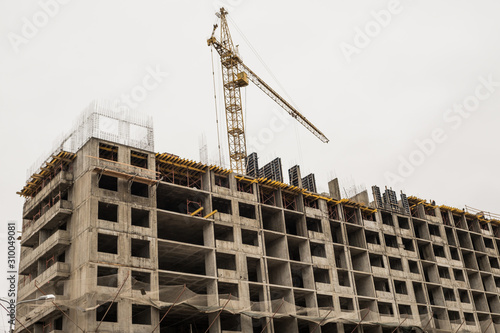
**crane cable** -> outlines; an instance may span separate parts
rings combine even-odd
[[[276,83],[280,88],[291,103],[296,107],[296,104],[278,80],[271,70],[264,61],[253,46],[248,39],[237,25],[233,19],[228,15],[228,17],[231,22],[247,44],[251,50],[264,67],[268,74],[273,78]],[[298,130],[298,127],[296,123],[294,123],[294,129],[297,142],[297,148],[301,164],[303,160],[302,154],[302,150],[300,138]]]
[[[215,79],[214,64],[213,53],[213,49],[211,46],[211,52],[212,70],[213,80],[214,94],[215,112],[216,116],[217,134],[218,144],[219,162],[219,166],[222,167],[222,163],[221,148],[220,138],[219,121],[217,104],[216,91],[216,84]]]

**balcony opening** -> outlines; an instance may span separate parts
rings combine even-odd
[[[469,294],[467,290],[463,290],[459,289],[458,292],[459,292],[460,302],[463,303],[470,303],[470,301]]]
[[[99,202],[98,205],[98,219],[113,222],[118,222],[118,205],[103,202]]]
[[[239,331],[241,326],[241,316],[238,314],[231,314],[223,312],[220,316],[220,322],[221,332],[230,332]]]
[[[238,203],[239,209],[239,216],[251,219],[255,219],[256,217],[256,213],[255,206],[253,205],[247,204],[240,202]]]
[[[396,293],[401,294],[407,295],[408,294],[406,282],[405,281],[395,280],[394,279],[394,284]]]
[[[335,264],[337,268],[342,268],[347,269],[347,262],[344,248],[342,247],[335,247],[334,250],[335,260]]]
[[[306,218],[307,229],[310,231],[322,233],[323,232],[321,222],[321,220],[319,219],[307,217]]]
[[[105,175],[101,175],[98,182],[98,186],[99,188],[113,191],[117,191],[118,189],[118,179],[115,177],[113,177]]]
[[[96,310],[96,321],[98,322],[102,321],[105,322],[118,322],[118,303],[104,302],[106,303],[101,304]],[[104,301],[99,301],[96,303],[100,304]]]
[[[147,325],[151,325],[151,306],[146,305],[132,304],[132,324]]]
[[[133,208],[131,208],[131,224],[135,226],[146,227],[144,228],[149,228],[150,224],[149,223],[149,216],[150,212],[148,210],[144,210]]]
[[[237,191],[245,193],[253,194],[253,184],[249,182],[241,180],[237,180]]]
[[[486,248],[493,249],[494,249],[493,240],[489,238],[483,238],[484,242]]]
[[[150,242],[146,240],[136,239],[132,238],[131,241],[131,256],[135,257],[146,258],[150,258]]]
[[[132,284],[132,289],[135,290],[139,290],[150,291],[151,279],[151,275],[149,272],[137,271],[132,270],[131,272]]]
[[[118,161],[118,148],[119,147],[110,145],[103,143],[99,143],[99,158],[114,161]]]
[[[212,200],[212,206],[213,210],[217,210],[219,214],[220,213],[228,214],[232,214],[231,204],[230,200],[223,199],[221,198],[213,197]]]
[[[97,271],[97,286],[114,287],[118,287],[118,269],[112,267],[98,266]]]
[[[258,246],[259,245],[258,240],[258,232],[256,231],[244,229],[241,229],[241,231],[242,243],[248,245],[254,246]]]
[[[220,269],[236,271],[236,259],[235,255],[223,253],[218,252],[217,254],[216,252],[216,260],[217,268]]]
[[[421,283],[413,282],[413,287],[416,300],[417,303],[423,304],[427,304],[427,302],[425,296],[425,295],[422,284]]]
[[[454,234],[452,229],[450,228],[445,228],[446,230],[446,237],[449,245],[456,246],[456,244]]]
[[[217,174],[218,173],[214,174],[214,184],[220,187],[229,188],[229,178],[227,175]]]
[[[114,254],[118,254],[118,236],[111,235],[105,234],[100,234],[99,232],[98,237],[98,252],[101,252]]]
[[[306,241],[299,242],[301,241],[298,242],[293,239],[289,238],[288,241],[288,247],[289,259],[295,261],[301,261],[300,252],[301,243],[304,244],[305,242]]]
[[[58,330],[62,331],[63,329],[63,317],[61,316],[53,320],[54,327],[54,330]]]
[[[500,267],[498,261],[499,260],[495,257],[488,257],[489,259],[489,261],[491,268],[499,269]]]
[[[132,182],[131,189],[131,194],[135,196],[138,196],[148,198],[149,196],[149,187],[147,184],[136,182]]]
[[[148,167],[148,154],[135,151],[132,150],[130,153],[130,164],[134,166],[147,169]]]

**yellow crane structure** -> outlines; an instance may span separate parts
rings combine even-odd
[[[215,14],[220,20],[220,41],[214,36],[218,25],[214,25],[211,37],[207,40],[208,46],[213,46],[220,56],[222,71],[225,109],[231,171],[244,175],[246,172],[246,162],[247,154],[241,94],[240,88],[248,85],[250,80],[294,118],[323,142],[328,143],[328,138],[315,126],[289,103],[275,91],[243,63],[237,52],[232,40],[229,29],[226,16],[228,13],[223,7]]]

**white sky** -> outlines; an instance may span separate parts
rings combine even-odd
[[[27,168],[52,146],[54,139],[68,130],[81,111],[94,99],[114,100],[141,84],[149,68],[158,68],[170,74],[137,106],[139,110],[153,116],[155,121],[155,150],[199,160],[199,143],[202,133],[206,136],[211,163],[218,160],[210,50],[206,43],[215,21],[214,9],[224,3],[230,15],[287,92],[283,92],[262,65],[233,25],[232,35],[246,64],[278,91],[291,98],[298,109],[332,140],[327,146],[289,118],[283,130],[273,133],[273,139],[258,150],[261,166],[278,155],[282,158],[286,181],[288,168],[298,163],[304,175],[314,171],[320,192],[326,190],[329,179],[339,177],[346,185],[390,185],[385,176],[388,171],[396,174],[401,158],[418,157],[416,141],[428,140],[435,129],[441,128],[446,138],[393,189],[460,208],[466,205],[500,214],[498,164],[500,160],[498,142],[500,85],[488,90],[480,88],[482,99],[473,112],[459,116],[445,113],[454,105],[466,101],[473,103],[480,76],[500,83],[499,2],[454,0],[428,1],[403,1],[386,26],[373,33],[369,44],[347,61],[339,46],[353,44],[357,29],[376,28],[373,13],[389,8],[389,1],[367,0],[349,1],[173,0],[167,1],[97,0],[73,1],[60,5],[57,13],[15,50],[9,40],[15,34],[22,36],[23,26],[34,17],[42,18],[40,4],[50,0],[0,0],[0,109],[3,115],[0,130],[2,153],[0,193],[3,221],[20,220],[23,200],[14,193],[24,186]],[[250,86],[247,90],[247,138],[256,138],[274,124],[279,107],[258,89]],[[217,83],[220,89],[220,66],[215,53]],[[222,146],[227,153],[227,142],[222,128]],[[0,266],[6,261],[1,248]],[[5,294],[1,276],[0,297]],[[6,228],[0,228],[0,236],[5,234]]]

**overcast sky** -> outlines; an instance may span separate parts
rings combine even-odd
[[[3,115],[0,131],[2,150],[0,191],[3,221],[16,220],[20,222],[23,200],[14,193],[25,185],[27,168],[52,146],[55,139],[70,128],[79,114],[92,100],[101,99],[128,103],[155,119],[155,150],[199,160],[200,136],[206,136],[210,162],[218,163],[216,116],[213,93],[211,53],[206,41],[212,31],[216,8],[224,5],[243,36],[230,20],[233,38],[245,63],[273,87],[287,98],[332,141],[325,145],[298,124],[256,87],[250,85],[244,95],[247,141],[258,152],[261,166],[279,155],[282,159],[286,182],[288,168],[299,163],[303,174],[315,173],[319,191],[327,191],[327,182],[336,176],[342,179],[346,193],[350,186],[392,186],[395,190],[459,208],[468,205],[482,210],[500,213],[498,165],[500,161],[498,142],[500,87],[499,1],[360,1],[163,0],[137,1],[0,0],[0,109]],[[214,52],[219,118],[222,114],[219,57]],[[221,132],[223,154],[227,153],[227,140],[223,126]],[[135,97],[127,102],[121,95],[134,93]],[[145,78],[155,72],[156,82]],[[6,260],[1,248],[0,266]]]

